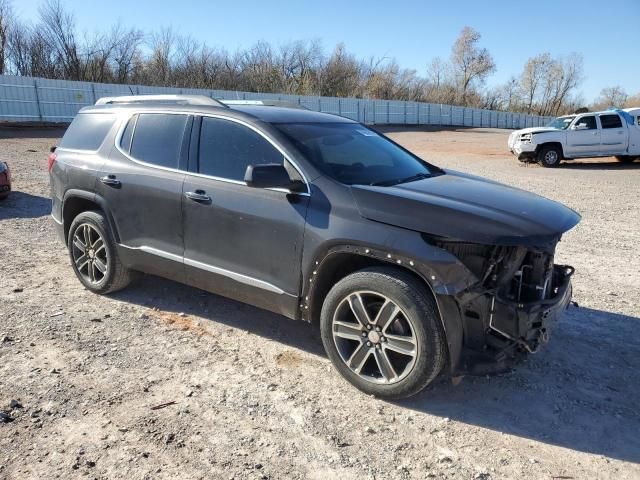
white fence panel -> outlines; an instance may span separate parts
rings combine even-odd
[[[512,129],[544,125],[553,117],[542,117],[517,113],[492,111],[455,106],[406,101],[327,97],[201,89],[94,83],[0,75],[0,121],[17,122],[70,122],[82,107],[94,104],[97,99],[106,96],[152,94],[200,94],[214,98],[230,100],[247,100],[274,99],[298,104],[310,110],[334,114],[368,124],[428,125],[505,128]]]

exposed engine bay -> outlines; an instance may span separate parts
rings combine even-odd
[[[550,331],[556,318],[567,306],[571,299],[571,289],[570,278],[574,271],[573,267],[554,264],[555,243],[538,248],[484,245],[429,238],[429,242],[456,256],[478,279],[476,283],[456,296],[464,327],[464,345],[467,355],[489,357],[494,361],[500,362],[515,357],[518,352],[534,353],[548,340]],[[479,363],[475,357],[473,363]]]

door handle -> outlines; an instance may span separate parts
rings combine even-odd
[[[202,203],[208,203],[212,200],[210,196],[206,195],[206,192],[202,190],[197,190],[193,192],[185,192],[185,196],[190,199],[197,202]]]
[[[118,180],[117,180],[115,175],[110,174],[100,178],[100,180],[103,184],[115,187],[120,187],[122,183]]]

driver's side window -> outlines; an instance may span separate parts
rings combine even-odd
[[[597,126],[595,116],[589,115],[591,116],[585,116],[576,121],[576,127],[587,130],[597,129]]]
[[[233,121],[211,117],[203,117],[201,131],[199,149],[199,162],[198,173],[236,181],[243,181],[247,165],[268,164],[283,164],[284,156],[266,139],[255,131],[243,125]]]

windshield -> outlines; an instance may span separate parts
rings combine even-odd
[[[273,125],[279,130],[322,172],[344,184],[376,185],[387,186],[425,178],[438,171],[383,136],[357,123],[281,123]]]
[[[559,117],[550,122],[547,126],[548,127],[563,130],[567,129],[575,117],[576,116],[566,116],[564,117]]]

